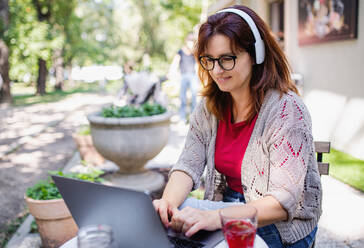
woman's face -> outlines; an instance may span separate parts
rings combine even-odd
[[[214,69],[208,72],[212,78],[216,83],[221,91],[228,92],[232,94],[232,96],[247,93],[244,91],[249,90],[249,83],[251,78],[252,70],[252,61],[250,55],[246,51],[242,51],[237,54],[233,52],[230,46],[230,40],[226,35],[216,34],[210,38],[207,44],[207,48],[204,55],[210,56],[214,58],[218,58],[223,55],[234,55],[237,57],[235,61],[235,67],[231,70],[228,71],[221,68],[219,64],[215,61]]]

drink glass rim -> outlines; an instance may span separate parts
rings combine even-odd
[[[244,220],[250,222],[256,229],[257,227],[257,215],[258,211],[255,207],[248,204],[243,205],[224,208],[223,208],[219,210],[219,214],[221,222],[221,226],[223,227],[227,222],[235,220]]]

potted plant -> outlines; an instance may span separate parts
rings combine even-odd
[[[51,248],[58,247],[77,234],[78,228],[53,181],[52,181],[50,177],[46,180],[41,180],[34,185],[26,190],[25,199],[27,205],[30,213],[35,219],[42,242],[42,247],[47,248]],[[52,174],[96,182],[103,180],[99,177],[103,172],[99,170],[94,170],[94,172],[89,174],[72,173],[64,174],[61,172],[49,172]]]
[[[95,113],[88,116],[91,128],[91,134],[93,143],[98,152],[105,158],[115,163],[120,168],[119,173],[124,174],[136,174],[144,171],[144,165],[161,151],[168,141],[169,135],[169,128],[171,113],[167,111],[164,107],[159,104],[146,103],[139,106],[127,105],[122,107],[112,106],[104,108],[101,112]]]
[[[105,159],[98,153],[93,144],[91,136],[90,126],[88,125],[84,125],[79,128],[76,133],[72,135],[73,139],[75,142],[77,146],[77,148],[80,154],[81,159],[87,163],[95,165],[100,165],[105,163]]]

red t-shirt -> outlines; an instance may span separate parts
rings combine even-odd
[[[246,121],[235,123],[231,123],[231,111],[230,107],[226,114],[226,121],[219,121],[218,126],[215,149],[215,167],[218,171],[226,176],[227,183],[230,188],[237,192],[243,193],[241,181],[241,164],[253,130],[258,115],[256,115],[251,123],[247,123]]]

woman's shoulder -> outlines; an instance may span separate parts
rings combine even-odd
[[[262,108],[264,107],[268,110],[272,110],[276,111],[279,109],[284,110],[288,108],[294,108],[298,110],[298,109],[302,108],[302,110],[307,111],[304,103],[302,98],[294,92],[290,91],[286,93],[282,93],[276,90],[270,90],[266,95]]]
[[[299,122],[305,122],[306,124],[311,123],[311,118],[308,109],[304,103],[302,98],[295,93],[291,91],[285,93],[281,93],[276,90],[267,93],[265,100],[262,107],[262,115],[266,116],[266,119],[273,121],[273,120],[278,121],[276,120],[286,121],[290,120],[292,124]]]
[[[198,102],[192,114],[191,118],[196,121],[199,122],[211,122],[215,120],[214,115],[208,110],[205,97],[202,97]]]
[[[289,91],[286,93],[281,92],[277,90],[270,90],[266,93],[264,101],[266,102],[275,104],[285,102],[285,101],[292,102],[297,102],[301,104],[301,103],[303,104],[302,98],[294,92],[293,91]]]

